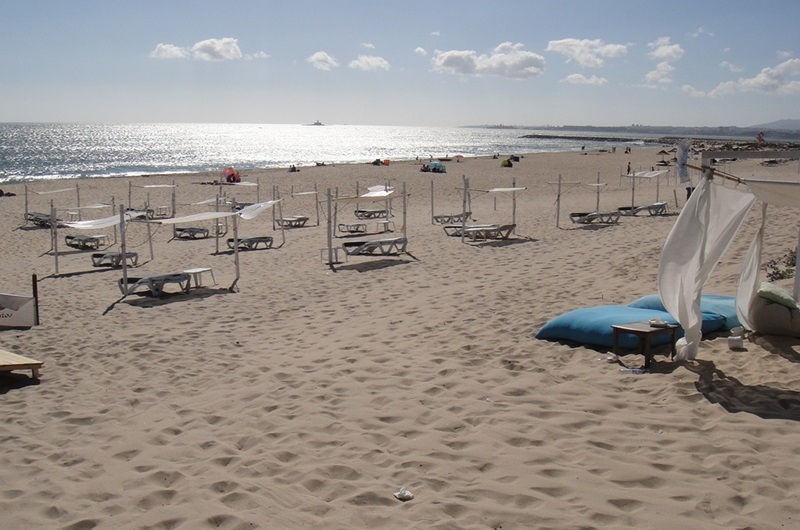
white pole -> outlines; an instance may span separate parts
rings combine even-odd
[[[466,176],[462,174],[463,184],[462,211],[462,219],[461,242],[463,243],[465,239],[466,219],[467,206],[468,180]]]
[[[124,293],[127,294],[128,290],[127,262],[126,255],[126,225],[124,213],[124,205],[120,205],[119,213],[120,217],[120,230],[121,240],[120,253],[122,260],[123,286]]]
[[[596,190],[596,208],[595,212],[599,214],[600,212],[600,172],[597,173]]]
[[[235,278],[228,290],[233,293],[240,278],[239,246],[238,231],[238,221],[239,215],[237,214],[233,216],[234,246],[235,277]]]
[[[332,267],[334,262],[333,253],[333,244],[332,240],[333,236],[332,231],[334,225],[332,215],[332,201],[331,190],[329,187],[327,190],[327,206],[328,210],[327,221],[327,236],[328,258],[328,265]]]
[[[316,217],[316,226],[320,226],[320,206],[318,198],[318,188],[317,183],[315,183],[314,188],[314,198]]]
[[[432,178],[431,180],[431,224],[435,224],[434,217],[435,217],[434,200],[434,182]]]
[[[556,213],[556,227],[560,229],[560,209],[561,193],[562,177],[559,173],[557,190]]]
[[[516,190],[512,191],[512,222],[515,226],[512,233],[516,234]],[[516,188],[516,180],[514,177],[512,180],[512,188]]]
[[[151,262],[154,258],[153,245],[152,240],[151,229],[151,225],[149,222],[145,221],[147,225],[148,240],[150,253],[150,256]],[[146,212],[149,207],[150,206],[146,206],[145,210]]]
[[[76,182],[76,196],[77,200],[78,220],[82,220],[81,204],[80,195],[80,191],[79,186]]]
[[[58,259],[58,242],[57,229],[58,221],[56,217],[57,213],[52,200],[51,199],[50,216],[51,240],[51,248],[54,252],[55,260],[55,273],[58,274],[59,272]]]
[[[407,198],[406,187],[406,183],[404,180],[403,187],[403,237],[407,240]]]

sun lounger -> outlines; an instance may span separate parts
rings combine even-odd
[[[92,262],[94,267],[106,266],[113,267],[122,267],[122,253],[115,251],[108,252],[92,253]],[[138,253],[134,252],[125,252],[125,258],[130,261],[131,266],[138,266]]]
[[[175,273],[171,274],[155,275],[138,278],[128,278],[127,291],[122,278],[119,279],[118,284],[120,290],[125,297],[145,287],[153,297],[158,297],[162,296],[165,285],[171,283],[177,284],[183,293],[189,293],[191,277],[188,273]]]
[[[6,350],[0,349],[0,372],[8,372],[18,370],[30,369],[32,373],[32,379],[39,379],[39,369],[45,363],[10,352]]]
[[[205,238],[209,237],[209,230],[204,228],[182,227],[176,227],[175,230],[176,237],[182,239],[196,239]]]
[[[30,212],[25,214],[25,222],[31,222],[38,227],[45,228],[51,228],[51,217],[49,214],[45,214],[36,212]],[[59,226],[61,226],[61,219],[55,219]]]
[[[651,216],[660,215],[665,215],[667,212],[667,202],[659,202],[646,206],[645,208]]]
[[[618,223],[621,214],[618,210],[613,212],[600,212],[578,213],[571,213],[570,218],[573,223],[580,224],[590,224],[595,222],[603,224],[611,224]]]
[[[667,202],[657,202],[650,205],[643,206],[623,207],[618,208],[618,212],[622,215],[629,216],[634,216],[643,211],[647,211],[650,216],[663,215],[667,214]]]
[[[472,212],[465,212],[467,213],[449,214],[444,214],[432,216],[435,223],[444,225],[451,224],[461,223],[467,220],[471,219]]]
[[[241,250],[255,250],[259,248],[259,246],[263,246],[264,249],[268,249],[272,248],[273,238],[269,236],[261,236],[259,237],[255,237],[243,238],[238,240],[238,248]],[[236,245],[236,240],[230,237],[227,241],[227,245],[230,249],[234,249]]]
[[[406,252],[407,239],[402,237],[396,237],[394,238],[388,238],[365,241],[353,241],[343,243],[342,248],[347,256],[358,255],[398,255]]]
[[[358,209],[354,211],[355,218],[363,220],[365,219],[388,218],[388,211],[385,209]]]
[[[293,228],[304,227],[307,222],[308,222],[309,218],[305,216],[293,216],[291,217],[285,217],[277,220],[278,225],[287,228]]]
[[[508,239],[516,226],[515,224],[508,224],[504,225],[491,227],[473,227],[464,230],[465,237],[469,237],[472,241],[495,239]]]
[[[469,224],[465,225],[457,224],[453,224],[451,225],[444,225],[443,229],[446,235],[460,237],[462,234],[462,230],[467,229],[475,229],[479,228],[484,229],[499,228],[499,225],[493,224]]]
[[[367,223],[339,223],[337,227],[339,232],[354,233],[366,233],[367,229]]]
[[[98,250],[102,243],[107,241],[107,237],[103,235],[99,236],[79,235],[67,235],[65,238],[65,242],[67,246],[84,250],[87,249],[91,249]]]
[[[131,218],[136,219],[153,219],[155,216],[155,210],[148,208],[129,208],[125,211]]]

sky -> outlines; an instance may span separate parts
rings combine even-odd
[[[308,123],[417,126],[509,125],[680,126],[752,126],[783,119],[800,119],[800,3],[795,0],[670,0],[319,0],[0,0],[0,72],[0,122],[146,123],[151,122],[240,123]]]

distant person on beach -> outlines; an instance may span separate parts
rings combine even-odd
[[[631,173],[631,166],[630,162],[628,162],[627,167],[627,174],[630,175]]]

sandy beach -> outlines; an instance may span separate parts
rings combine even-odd
[[[276,248],[239,253],[241,276],[233,293],[234,256],[214,239],[172,240],[169,226],[152,227],[152,258],[145,224],[130,223],[126,245],[140,256],[132,276],[178,272],[195,267],[213,268],[202,276],[203,286],[181,295],[171,285],[162,299],[134,294],[121,300],[118,269],[92,267],[90,254],[62,244],[75,229],[59,229],[58,275],[48,230],[24,226],[24,186],[2,186],[17,196],[0,198],[1,291],[29,295],[32,273],[39,277],[41,326],[0,332],[0,348],[45,362],[36,385],[23,373],[1,375],[0,526],[5,529],[389,529],[796,528],[800,523],[800,448],[800,377],[797,339],[751,336],[740,351],[729,350],[726,333],[705,337],[696,362],[673,363],[661,348],[648,375],[632,375],[619,369],[642,364],[641,355],[624,355],[620,364],[608,362],[607,351],[535,339],[536,331],[551,318],[578,307],[625,303],[655,292],[660,248],[686,199],[685,184],[677,183],[674,164],[668,178],[635,184],[635,203],[668,202],[668,215],[627,217],[606,227],[571,223],[569,213],[595,210],[599,179],[601,211],[632,204],[631,180],[621,174],[655,167],[661,147],[641,147],[632,151],[527,154],[509,169],[490,157],[447,162],[447,174],[423,173],[416,161],[301,168],[299,172],[241,169],[243,179],[259,187],[226,187],[225,192],[243,203],[269,199],[279,189],[283,216],[308,215],[306,227],[274,231],[271,212],[239,223],[240,237],[272,235]],[[409,254],[396,257],[352,257],[331,269],[320,256],[326,245],[325,192],[349,195],[386,182],[409,191],[406,228],[399,203],[394,205],[394,232],[407,231]],[[107,203],[141,205],[170,205],[171,189],[142,186],[175,183],[178,216],[209,210],[195,203],[215,197],[220,173],[80,180],[80,204]],[[463,175],[474,190],[516,186],[516,234],[508,241],[465,243],[431,222],[431,189],[436,214],[461,212]],[[771,209],[764,259],[778,258],[797,244],[798,211]],[[731,296],[750,237],[740,237],[726,253],[705,291]],[[513,205],[509,195],[474,192],[470,209],[477,223],[510,223]],[[76,204],[73,191],[50,195],[32,193],[74,187],[75,181],[30,183],[29,210],[47,212],[51,198],[64,212]],[[798,162],[766,167],[741,159],[724,166],[733,175],[797,180]],[[750,236],[759,227],[755,207],[742,232]],[[80,210],[84,219],[111,215],[111,209]],[[338,222],[355,222],[350,203],[338,215]],[[392,495],[405,486],[415,497],[403,503]],[[557,219],[558,176],[563,180]],[[318,195],[291,195],[317,189]]]

